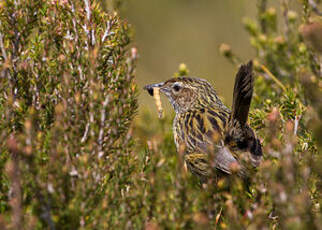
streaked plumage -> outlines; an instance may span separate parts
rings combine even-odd
[[[153,96],[153,88],[158,87],[162,93],[166,95],[173,106],[176,113],[173,123],[174,140],[178,151],[183,151],[188,169],[194,174],[198,175],[203,180],[207,179],[210,174],[210,166],[214,166],[220,173],[231,174],[233,168],[239,168],[239,175],[246,177],[250,169],[258,166],[262,157],[262,151],[260,142],[256,137],[253,131],[247,124],[248,113],[253,91],[252,61],[247,64],[242,66],[236,76],[233,99],[232,112],[225,106],[217,96],[213,87],[205,80],[197,78],[183,77],[173,78],[163,83],[148,85],[144,88]]]

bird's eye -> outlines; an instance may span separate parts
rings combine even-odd
[[[178,92],[181,88],[179,85],[175,84],[173,87],[174,91]]]

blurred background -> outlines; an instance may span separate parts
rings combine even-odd
[[[190,71],[189,75],[208,79],[215,87],[219,95],[223,97],[227,105],[231,104],[234,79],[234,75],[237,69],[224,58],[219,52],[219,48],[220,44],[225,43],[230,44],[235,52],[245,61],[253,57],[254,52],[251,48],[248,40],[249,38],[242,25],[242,19],[247,16],[252,18],[256,17],[256,2],[252,0],[197,0],[142,0],[138,1],[130,0],[124,3],[121,8],[121,14],[134,26],[135,34],[134,46],[136,46],[140,55],[136,75],[136,80],[140,90],[139,103],[139,119],[142,113],[148,109],[153,115],[157,116],[157,112],[152,98],[145,92],[142,89],[145,84],[164,81],[172,77],[173,73],[177,71],[180,63],[185,63]],[[161,98],[167,114],[172,112],[169,108],[169,104],[164,97]]]
[[[0,144],[0,229],[211,229],[321,229],[322,223],[322,101],[321,52],[322,16],[312,21],[322,7],[322,0],[104,0],[109,10],[106,15],[95,1],[64,1],[30,1],[0,1]],[[177,153],[171,128],[174,113],[166,99],[161,97],[167,108],[164,119],[158,119],[156,107],[152,98],[141,89],[145,84],[163,81],[171,77],[181,63],[186,63],[192,76],[207,78],[215,87],[227,105],[231,104],[233,84],[237,66],[229,63],[229,59],[222,57],[218,49],[222,43],[229,44],[233,52],[245,62],[255,57],[262,65],[256,71],[255,93],[253,99],[249,122],[263,145],[264,158],[261,166],[251,174],[247,188],[237,176],[222,177],[216,176],[201,185],[200,181],[184,168],[184,154]],[[134,55],[129,59],[127,49],[136,45],[140,56],[135,75],[141,93],[137,104],[132,82]],[[89,48],[87,28],[96,30],[95,39],[106,41]],[[114,2],[121,5],[121,19],[113,13]],[[140,106],[136,122],[132,126],[136,105]],[[131,31],[135,32],[132,44],[127,46]],[[123,18],[133,25],[133,30],[128,30]],[[320,3],[319,8],[314,10],[314,2]],[[209,162],[212,167],[213,159],[210,153]],[[253,19],[244,23],[245,16]],[[248,36],[244,30],[244,26],[248,28]]]

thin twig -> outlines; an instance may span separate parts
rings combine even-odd
[[[51,212],[51,208],[48,201],[46,201],[42,195],[38,190],[36,193],[41,204],[41,208],[43,212],[42,211],[41,218],[47,223],[50,230],[56,230],[54,222],[52,218]]]
[[[83,27],[88,37],[88,42],[93,46],[94,46],[96,42],[95,37],[95,32],[90,24],[91,24],[91,9],[90,4],[88,0],[84,0],[85,6],[86,16],[87,20],[87,24],[89,28],[88,30],[86,25],[85,23],[84,27]]]
[[[85,6],[86,16],[87,14],[87,20],[90,21],[91,14],[90,5],[88,0],[84,0]]]
[[[268,69],[268,68],[261,64],[261,66],[260,64],[262,70],[269,76],[271,77],[273,81],[283,89],[283,91],[286,91],[286,87],[282,84],[282,82],[278,80],[278,78],[273,75]]]
[[[96,42],[95,35],[95,31],[93,30],[91,30],[91,40],[92,46],[94,46]]]
[[[259,0],[258,13],[258,17],[260,22],[261,32],[265,34],[267,30],[267,25],[266,21],[262,18],[263,13],[266,11],[267,5],[267,0],[261,0],[260,2]]]
[[[101,41],[103,44],[106,38],[110,33],[111,25],[110,21],[108,20],[107,22],[106,29],[101,40]]]
[[[73,17],[72,19],[74,32],[75,34],[75,39],[77,45],[78,39],[78,33],[76,21],[76,17]],[[74,1],[70,1],[71,6],[71,10],[74,15],[75,13],[75,8],[73,2]]]
[[[34,88],[35,94],[33,96],[33,101],[34,105],[37,110],[40,110],[40,92],[38,86],[39,79],[39,75],[35,72],[33,66],[32,68],[32,72],[35,76],[36,79],[35,84],[33,88]]]
[[[301,118],[300,114],[299,116],[296,116],[294,122],[294,135],[298,134],[297,133],[299,122]]]
[[[18,146],[16,139],[12,136],[13,137],[10,137],[7,143],[9,151],[11,154],[11,164],[8,164],[7,169],[8,178],[10,179],[11,183],[11,189],[10,204],[12,211],[12,223],[13,229],[17,229],[18,230],[22,229],[23,225],[22,199],[21,180],[21,174],[19,164],[19,154],[20,154],[19,150],[17,146]]]
[[[288,37],[289,31],[289,27],[288,12],[289,11],[288,6],[288,0],[283,0],[282,4],[283,8],[283,15],[285,27],[285,36]]]
[[[85,77],[84,79],[84,76],[81,65],[78,65],[79,76],[81,81],[84,81]]]
[[[18,91],[18,85],[17,87],[18,78],[17,63],[19,59],[21,56],[19,52],[20,41],[21,37],[21,33],[17,27],[17,13],[13,13],[9,15],[10,27],[11,25],[13,32],[14,30],[14,38],[12,42],[11,60],[12,66],[11,64],[12,70],[12,76],[9,72],[9,69],[7,72],[9,77],[9,81],[11,84],[11,90],[13,97],[13,101],[15,102],[17,97]],[[14,122],[12,127],[15,131],[17,127],[15,123]],[[14,113],[14,119],[16,119],[16,113]]]
[[[81,140],[81,143],[84,143],[85,142],[87,138],[90,125],[88,121],[88,123],[86,125],[85,131]]]
[[[320,16],[322,16],[322,11],[319,10],[317,5],[315,1],[313,0],[308,0],[309,5],[311,6],[314,12]]]
[[[106,96],[105,101],[104,99],[103,105],[101,111],[101,116],[100,127],[98,141],[99,151],[98,151],[99,153],[102,152],[103,148],[103,139],[105,123],[106,115],[106,108],[109,102],[109,96]]]
[[[3,56],[5,61],[9,60],[8,59],[4,45],[3,40],[3,35],[0,31],[0,47],[2,55]],[[7,78],[11,80],[12,78],[10,72],[6,67],[4,70],[4,77],[8,77],[7,76],[9,77]],[[0,28],[1,26],[1,20],[0,22]]]
[[[90,33],[89,32],[89,31],[86,24],[82,26],[85,32],[88,39],[87,40],[85,40],[85,49],[88,50],[89,50],[89,46],[88,41],[89,38],[88,38]]]
[[[1,32],[0,33],[0,46],[2,54],[5,60],[7,60],[7,56],[6,51],[4,47],[3,40],[3,36]],[[1,26],[1,20],[0,22],[0,28]]]
[[[216,215],[215,228],[216,230],[222,213],[222,208],[220,208],[220,210],[218,214]]]

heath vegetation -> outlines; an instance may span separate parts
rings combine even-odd
[[[246,191],[239,176],[232,176],[216,181],[211,180],[201,186],[197,178],[186,171],[182,155],[176,153],[171,127],[173,118],[167,114],[160,119],[147,113],[134,124],[133,120],[138,106],[135,78],[135,64],[139,51],[131,47],[134,31],[114,10],[98,1],[54,1],[32,0],[20,1],[2,0],[0,7],[0,229],[252,229],[321,229],[322,223],[321,191],[322,161],[322,53],[321,49],[322,25],[320,1],[298,0],[300,8],[291,9],[288,0],[280,1],[280,8],[273,8],[268,0],[257,0],[258,16],[254,19],[246,18],[243,23],[256,54],[253,60],[255,72],[255,88],[249,122],[263,144],[264,161],[252,177],[250,189]],[[222,44],[219,50],[237,71],[239,64],[246,63],[234,51],[234,44]],[[184,75],[189,71],[183,64],[175,76]],[[120,5],[122,1],[116,1],[114,5]],[[157,110],[155,106],[148,110]]]

